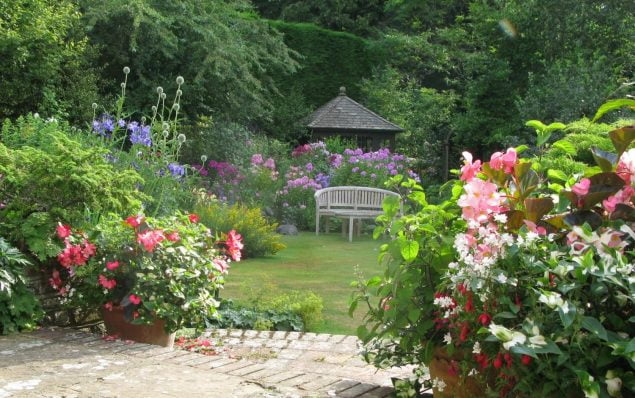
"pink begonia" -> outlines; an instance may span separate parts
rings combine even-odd
[[[129,297],[130,302],[135,305],[139,305],[141,302],[142,301],[140,297],[134,294],[130,294]]]
[[[114,288],[117,284],[115,279],[109,279],[103,275],[100,274],[98,278],[98,283],[103,287],[106,289],[110,290]]]
[[[459,198],[458,203],[463,209],[463,218],[468,221],[473,220],[481,223],[488,222],[490,214],[497,214],[503,211],[502,203],[503,197],[498,193],[496,184],[478,179],[473,179],[464,186],[465,193]]]
[[[460,179],[467,182],[471,181],[481,170],[481,161],[479,160],[472,162],[473,158],[472,154],[468,152],[463,152],[462,154],[465,160],[464,165],[461,169],[461,174]]]
[[[623,153],[617,165],[616,169],[616,173],[629,185],[635,183],[635,147]]]
[[[217,270],[222,273],[226,273],[229,267],[229,266],[225,260],[217,258],[218,259],[214,259],[212,263]]]
[[[515,166],[517,162],[517,153],[514,148],[509,148],[504,154],[501,152],[496,152],[491,156],[490,163],[490,167],[495,170],[504,170],[504,172],[508,174],[512,173]]]
[[[114,261],[112,262],[107,262],[106,264],[106,268],[111,271],[113,271],[119,267],[120,265],[118,261]]]
[[[572,186],[571,190],[577,195],[579,196],[583,196],[587,195],[591,185],[591,180],[587,178],[584,178]]]
[[[611,196],[603,201],[603,206],[605,210],[609,213],[614,212],[618,204],[629,204],[630,206],[632,196],[635,195],[635,189],[629,186],[628,186],[620,190],[615,195]]]
[[[543,227],[537,226],[535,223],[528,220],[523,221],[527,227],[528,227],[529,231],[533,232],[539,235],[545,236],[547,233],[546,229]]]

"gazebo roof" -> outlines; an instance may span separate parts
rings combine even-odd
[[[344,87],[341,87],[339,95],[315,111],[310,117],[307,127],[313,129],[333,129],[358,130],[390,132],[399,132],[404,130],[404,129],[380,116],[348,97]]]

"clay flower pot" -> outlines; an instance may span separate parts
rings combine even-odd
[[[109,310],[102,308],[102,316],[108,335],[116,335],[122,339],[127,340],[131,340],[136,342],[157,345],[165,347],[172,348],[175,340],[175,333],[167,334],[164,329],[165,322],[162,320],[157,320],[151,324],[146,324],[138,325],[129,323],[125,320],[123,307],[117,306]]]
[[[436,348],[432,359],[429,364],[429,371],[431,380],[437,379],[442,381],[446,384],[442,391],[433,387],[433,394],[434,398],[471,398],[485,396],[486,386],[474,377],[462,377],[459,375],[455,375],[450,372],[452,360],[460,362],[463,356],[461,352],[456,352],[452,355],[448,354],[445,348]]]

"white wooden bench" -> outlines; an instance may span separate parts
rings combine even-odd
[[[394,196],[401,197],[396,193],[391,191],[375,188],[352,186],[338,186],[321,189],[315,192],[316,212],[316,235],[319,235],[320,221],[321,216],[349,219],[348,228],[349,241],[352,241],[354,220],[361,224],[361,219],[374,219],[383,213],[382,204],[383,200],[388,196]],[[328,218],[327,220],[327,233],[328,231]],[[342,226],[344,232],[344,222]]]

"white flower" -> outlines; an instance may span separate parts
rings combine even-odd
[[[446,308],[450,307],[455,304],[454,303],[451,297],[446,296],[442,296],[434,299],[434,305],[436,305],[442,308]]]
[[[507,216],[504,214],[497,214],[494,216],[494,220],[502,224],[503,224],[507,222]]]
[[[532,231],[531,231],[527,233],[525,238],[528,244],[534,241],[539,238],[539,234],[536,233]]]
[[[536,335],[529,338],[529,342],[530,342],[532,346],[543,346],[547,344],[547,343],[545,340],[544,336],[540,335]]]
[[[553,292],[543,291],[543,292],[539,298],[539,302],[545,303],[546,304],[551,308],[553,309],[561,307],[565,304],[559,293],[555,292]]]
[[[606,382],[608,394],[612,397],[621,397],[622,380],[618,377],[615,374],[612,370],[608,370],[606,376]]]
[[[473,370],[472,368],[468,374],[468,376],[473,376],[479,373],[477,370],[473,368]]]
[[[474,345],[473,348],[472,353],[476,354],[480,354],[481,353],[481,349],[480,344],[477,340]]]
[[[512,332],[512,336],[511,340],[503,343],[503,347],[507,350],[508,350],[512,347],[518,344],[524,344],[527,339],[525,335],[523,333],[517,332]]]
[[[432,387],[437,389],[439,392],[443,392],[446,386],[446,384],[443,380],[436,378],[432,380]]]
[[[459,264],[455,262],[452,262],[448,264],[448,268],[450,269],[454,269],[458,268],[458,266]]]
[[[508,279],[506,275],[502,273],[498,275],[497,280],[499,283],[504,284],[506,283]]]
[[[448,345],[452,343],[452,337],[450,333],[449,332],[444,336],[443,341]]]
[[[518,344],[524,344],[527,338],[523,333],[512,331],[502,326],[491,323],[489,327],[490,332],[498,339],[503,342],[503,347],[507,350],[514,346]]]

